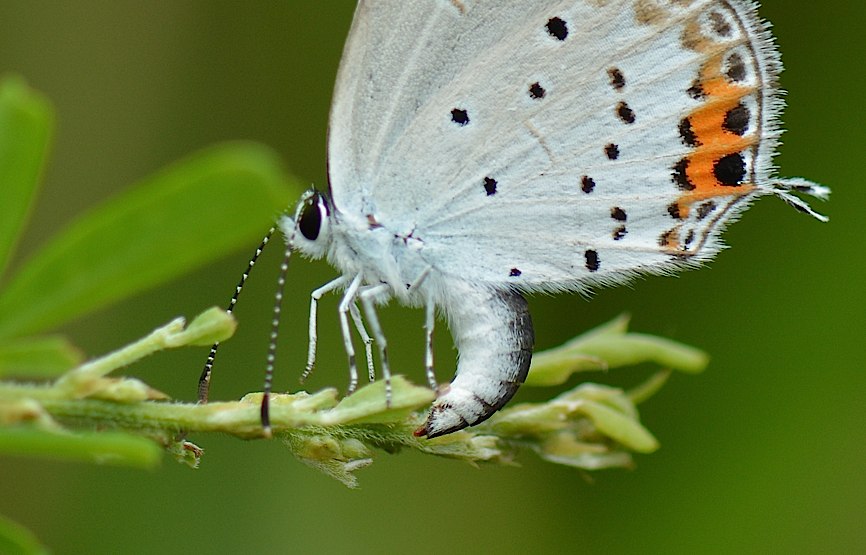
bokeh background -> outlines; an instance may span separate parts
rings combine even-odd
[[[825,226],[772,199],[761,200],[725,235],[730,246],[707,270],[639,281],[632,287],[600,291],[591,301],[569,296],[531,298],[539,348],[553,346],[626,310],[632,314],[634,330],[665,335],[707,350],[714,358],[704,375],[678,375],[641,409],[644,421],[663,443],[657,454],[637,457],[637,468],[588,474],[523,456],[518,467],[481,467],[409,453],[379,456],[372,467],[360,472],[361,489],[352,491],[296,461],[276,442],[245,442],[217,436],[193,437],[207,452],[196,472],[168,460],[155,472],[20,459],[0,459],[0,512],[27,526],[58,553],[305,552],[602,552],[607,553],[866,552],[866,414],[864,365],[866,320],[864,119],[866,5],[849,1],[765,0],[761,13],[773,23],[787,69],[781,81],[789,91],[785,143],[777,160],[783,175],[806,176],[833,187],[832,202],[817,207],[832,217]],[[229,139],[253,139],[273,146],[303,183],[325,186],[325,129],[333,81],[354,2],[174,2],[6,0],[0,3],[0,72],[16,71],[55,102],[59,124],[45,183],[17,263],[76,215],[164,165],[208,144]],[[227,300],[249,252],[226,252],[224,259],[172,283],[85,318],[62,330],[90,354],[106,353],[180,314],[190,315]],[[237,309],[241,330],[222,350],[211,398],[232,399],[259,388],[278,252],[267,254]],[[308,292],[335,274],[325,263],[299,263],[291,270],[277,388],[295,390],[304,355]],[[129,370],[177,398],[192,401],[205,348],[156,356]],[[422,383],[423,313],[392,306],[383,311],[397,367]],[[334,317],[335,299],[323,302],[320,369],[308,387],[345,386],[344,358]],[[443,326],[438,347],[440,378],[446,379],[453,356]],[[631,384],[647,373],[637,369],[622,382]],[[203,219],[202,226],[232,225]]]

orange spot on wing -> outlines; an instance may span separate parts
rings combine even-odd
[[[678,200],[680,212],[683,218],[687,217],[691,204],[717,196],[745,195],[756,187],[749,182],[733,186],[721,184],[715,175],[714,168],[717,161],[727,155],[743,152],[755,145],[759,138],[755,136],[748,138],[741,137],[725,128],[725,119],[728,112],[737,106],[743,97],[753,93],[753,87],[732,84],[722,73],[722,55],[716,55],[703,65],[700,76],[700,85],[705,97],[705,102],[688,116],[698,146],[687,158],[686,178],[695,188],[682,194]]]
[[[680,226],[676,226],[662,234],[659,241],[660,246],[671,252],[676,252],[679,248],[679,234]]]

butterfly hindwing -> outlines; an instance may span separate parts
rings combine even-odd
[[[780,107],[774,91],[778,60],[749,1],[567,1],[503,2],[427,0],[362,1],[345,51],[332,114],[329,149],[332,196],[337,208],[375,214],[379,222],[423,240],[425,258],[436,271],[480,283],[507,284],[523,290],[581,290],[591,285],[616,283],[640,273],[666,273],[710,258],[718,251],[721,228],[759,194],[765,193],[776,134],[774,119]]]

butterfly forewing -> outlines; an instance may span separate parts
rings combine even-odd
[[[589,285],[615,283],[639,273],[665,273],[712,256],[720,248],[718,233],[754,196],[764,193],[777,132],[774,121],[779,107],[774,93],[777,58],[750,1],[559,1],[511,2],[423,0],[362,1],[344,54],[333,107],[329,144],[332,196],[337,209],[375,214],[378,222],[424,241],[423,256],[436,271],[480,283],[509,284],[524,290],[583,289]]]

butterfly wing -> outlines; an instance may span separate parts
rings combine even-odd
[[[495,286],[507,284],[521,290],[582,290],[591,285],[617,283],[639,273],[664,273],[708,259],[720,249],[719,233],[754,197],[774,190],[769,175],[778,132],[776,118],[782,106],[776,92],[777,54],[750,1],[551,1],[515,2],[424,0],[361,0],[344,53],[331,116],[329,169],[333,202],[339,210],[375,215],[377,222],[423,241],[422,257],[439,273]]]
[[[492,2],[476,3],[421,0],[362,1],[358,6],[345,47],[335,90],[329,129],[329,172],[334,200],[343,207],[358,209],[360,198],[376,194],[378,207],[417,204],[421,195],[401,196],[402,201],[384,198],[396,185],[394,178],[412,174],[413,180],[403,186],[404,193],[432,182],[422,176],[447,159],[447,134],[431,108],[446,101],[442,94],[454,86],[464,87],[462,72],[466,69],[475,69],[482,53],[503,40],[503,34],[518,27],[522,18],[543,13],[546,2],[511,2],[505,8]],[[426,148],[392,167],[394,157],[412,147],[406,141],[407,133],[420,133],[411,143],[426,137]],[[453,195],[456,189],[442,186],[434,192],[427,187],[428,193]],[[448,161],[449,168],[456,168],[454,161]]]

